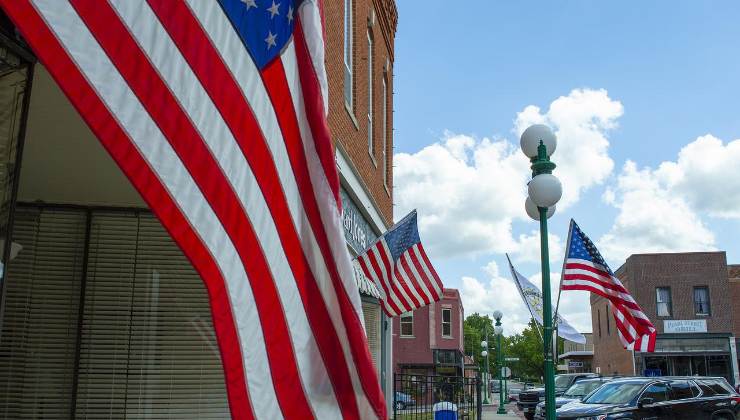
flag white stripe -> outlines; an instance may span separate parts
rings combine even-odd
[[[564,285],[589,285],[603,291],[611,296],[624,300],[631,303],[636,304],[634,298],[629,294],[618,291],[611,288],[608,288],[598,283],[589,280],[581,279],[564,279],[562,283]],[[566,270],[563,275],[576,274],[582,274],[586,275],[588,274],[587,270],[580,273],[573,272],[576,270]]]
[[[404,258],[408,266],[411,271],[410,276],[416,279],[420,289],[423,294],[429,302],[434,302],[435,300],[432,294],[428,289],[424,280],[424,273],[419,273],[411,257],[411,253],[413,252],[413,246],[403,253],[402,258]]]
[[[390,279],[397,292],[397,293],[401,295],[396,297],[402,302],[402,308],[405,312],[409,312],[415,308],[412,301],[406,292],[401,283],[396,275],[396,264],[385,240],[385,238],[380,238],[381,252],[384,252],[390,264],[390,268],[391,272]]]
[[[273,418],[282,418],[272,383],[272,378],[269,371],[263,335],[251,290],[245,270],[234,247],[219,221],[186,169],[149,115],[72,8],[67,2],[52,0],[38,0],[34,2],[40,13],[101,98],[117,118],[123,128],[155,171],[197,233],[212,252],[215,260],[223,274],[229,292],[233,315],[236,322],[242,353],[245,359],[245,375],[248,379],[251,400],[254,411]],[[232,300],[231,296],[239,296],[244,299]]]
[[[415,308],[421,305],[425,305],[424,301],[416,287],[413,284],[410,279],[410,273],[407,272],[403,265],[401,261],[404,257],[403,253],[399,258],[399,260],[396,266],[396,277],[401,283],[401,281],[406,284],[411,294],[416,300],[419,304],[417,305],[415,304],[411,307]]]
[[[596,283],[585,280],[563,280],[562,286],[588,286],[596,289],[600,291],[604,294],[614,297],[621,298],[622,294],[611,289],[606,288]],[[649,319],[642,311],[635,309],[629,308],[620,303],[618,304],[631,313],[634,317],[647,320],[649,321]]]
[[[330,404],[326,400],[335,399],[332,384],[312,332],[291,268],[284,251],[273,219],[251,168],[220,113],[151,9],[140,0],[114,0],[112,3],[138,42],[193,122],[236,193],[252,224],[263,250],[275,283],[291,334],[291,339],[305,393],[317,418],[337,418],[342,416],[336,401]]]
[[[349,368],[352,381],[361,415],[375,417],[362,388],[359,377],[356,373],[356,366],[347,340],[341,338],[347,336],[346,327],[340,311],[336,291],[330,281],[320,282],[320,290],[329,310],[335,330],[339,334],[344,353],[344,358]],[[317,193],[316,199],[333,202],[334,199],[321,167],[318,155],[310,156],[311,151],[305,149],[306,142],[313,144],[312,135],[307,120],[298,117],[298,124],[301,136],[304,141],[304,152],[308,155],[309,173],[312,179],[312,185],[315,192],[320,188],[325,189],[325,194],[333,198],[322,197]],[[296,61],[295,45],[291,41],[281,56],[284,66],[287,81],[296,115],[305,115],[305,105],[300,83],[300,76],[293,71],[298,68]],[[329,273],[315,237],[311,229],[300,229],[300,234],[304,235],[310,241],[304,241],[304,250],[309,258],[314,272],[319,273],[324,278],[328,278]],[[348,278],[342,274],[341,267],[338,268],[343,280],[350,279],[349,286],[345,280],[344,286],[348,289],[354,287],[353,293],[357,295],[357,287],[352,280],[352,274]],[[317,187],[312,170],[312,165],[314,171],[320,171],[320,176],[324,183],[324,187]],[[322,223],[331,239],[332,236],[322,213]],[[299,226],[310,226],[309,222],[303,213],[304,218]],[[346,243],[341,243],[340,248],[347,255]],[[364,323],[364,317],[360,315],[359,319]],[[335,248],[336,244],[330,243],[331,248]],[[321,211],[326,206],[319,206]],[[341,220],[337,214],[336,220]],[[345,260],[350,261],[346,255]],[[371,271],[372,266],[368,266]]]
[[[304,23],[304,34],[309,53],[320,85],[324,107],[324,113],[328,115],[328,80],[324,65],[325,61],[324,53],[325,49],[323,35],[324,34],[309,30],[312,28],[321,28],[321,14],[316,0],[308,0],[303,3],[299,9],[300,18],[302,23]]]
[[[392,273],[387,270],[379,252],[383,252],[381,244],[377,244],[376,246],[371,247],[368,251],[369,254],[372,254],[378,264],[380,270],[381,280],[385,285],[388,290],[388,294],[390,299],[400,310],[406,308],[397,295],[393,290],[391,286],[392,278]],[[391,259],[387,256],[389,261]]]
[[[414,253],[417,260],[424,271],[424,273],[429,280],[433,287],[436,292],[437,296],[442,297],[442,291],[439,286],[431,272],[432,267],[428,267],[425,260],[421,255],[421,251],[416,243],[411,249]]]

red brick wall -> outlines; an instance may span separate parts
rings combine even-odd
[[[354,102],[351,110],[346,109],[344,95],[344,1],[340,0],[325,1],[326,39],[326,63],[329,86],[329,125],[335,142],[346,151],[380,212],[386,223],[391,224],[393,217],[392,192],[393,118],[392,96],[393,88],[393,50],[397,19],[397,12],[394,0],[353,0],[353,47]],[[374,48],[373,71],[373,115],[374,149],[371,154],[368,149],[368,49],[367,34],[369,30],[372,35]],[[382,117],[382,81],[385,77],[387,85],[386,123],[387,189],[383,182]]]
[[[736,337],[740,338],[740,265],[730,265],[728,268],[728,278],[729,282],[731,299],[734,304],[732,311],[734,322],[733,332]]]

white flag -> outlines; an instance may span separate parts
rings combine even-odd
[[[514,268],[509,258],[509,264],[514,281],[519,291],[533,318],[541,325],[543,325],[543,299],[541,291],[524,276],[514,269]],[[557,327],[558,335],[563,338],[570,341],[582,344],[586,344],[586,338],[581,334],[563,318],[558,315],[557,322]]]

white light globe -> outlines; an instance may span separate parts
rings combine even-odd
[[[528,194],[534,204],[539,207],[544,207],[548,208],[553,206],[559,201],[562,196],[562,186],[558,178],[551,174],[541,174],[534,177],[528,184]]]
[[[501,319],[503,315],[501,311],[499,310],[497,310],[493,312],[493,315],[494,319],[499,320]]]
[[[520,140],[520,146],[524,154],[531,159],[537,157],[538,153],[538,147],[541,140],[546,147],[547,156],[549,157],[556,150],[557,144],[556,136],[548,126],[541,124],[536,124],[527,128],[522,134]]]
[[[482,358],[483,357],[486,357],[488,354],[489,353],[485,350],[484,349],[481,353]]]
[[[503,332],[503,327],[499,326],[497,326],[494,328],[494,332],[497,336],[502,334]]]
[[[528,196],[525,202],[525,208],[527,215],[531,218],[536,221],[540,220],[539,208],[535,205]],[[548,207],[547,215],[547,219],[551,218],[554,214],[556,210],[556,206]]]
[[[486,348],[487,348],[488,343],[486,342],[488,341],[482,341],[481,343],[481,347]]]

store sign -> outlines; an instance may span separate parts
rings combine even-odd
[[[340,193],[343,211],[342,218],[342,222],[347,243],[358,253],[363,251],[374,242],[377,237],[372,228],[359,209],[344,188],[340,188]]]
[[[707,327],[706,320],[702,319],[698,319],[694,320],[664,320],[664,333],[703,333],[707,332]]]
[[[583,366],[583,362],[579,361],[569,361],[568,364],[568,368],[582,368]]]

